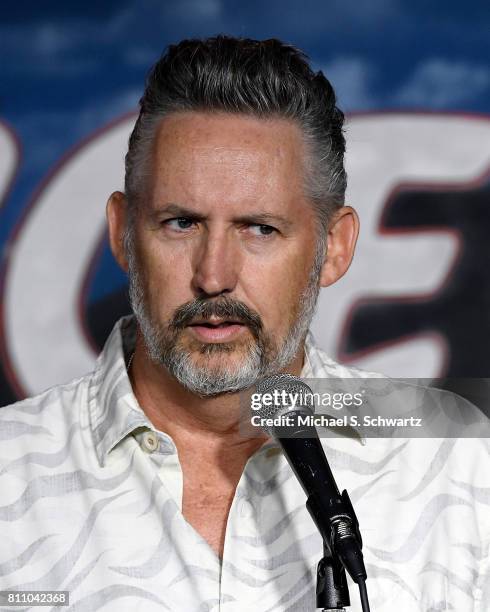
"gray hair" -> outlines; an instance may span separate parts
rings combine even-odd
[[[166,116],[175,112],[196,111],[242,113],[262,118],[279,117],[295,121],[301,129],[308,154],[305,163],[305,191],[315,210],[320,229],[319,238],[325,243],[325,230],[333,212],[344,203],[346,180],[344,165],[345,139],[343,133],[344,114],[337,108],[334,90],[321,71],[313,73],[303,52],[276,39],[260,41],[222,36],[201,40],[184,40],[170,47],[150,71],[143,96],[140,101],[140,113],[130,138],[126,160],[125,191],[129,203],[130,223],[127,231],[131,232],[135,210],[145,191],[155,133],[159,123]]]

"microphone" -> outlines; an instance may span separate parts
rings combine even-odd
[[[299,481],[307,497],[306,506],[322,537],[332,557],[337,556],[353,580],[362,588],[367,577],[362,554],[362,541],[356,516],[346,490],[340,494],[315,428],[303,417],[314,417],[314,404],[307,399],[314,397],[311,388],[297,377],[285,374],[279,374],[261,380],[256,387],[256,394],[267,395],[267,401],[258,408],[258,416],[269,421],[270,425],[262,428],[279,443],[292,469]],[[272,406],[272,398],[278,401]]]

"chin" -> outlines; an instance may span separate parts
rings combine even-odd
[[[191,345],[182,347],[183,351],[189,355],[191,361],[196,367],[209,369],[217,372],[235,370],[237,371],[256,357],[259,352],[255,341],[241,342],[236,341],[223,343],[205,343],[193,341]]]

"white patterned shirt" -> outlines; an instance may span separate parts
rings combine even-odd
[[[322,555],[322,541],[305,507],[305,495],[276,444],[268,442],[250,458],[239,481],[228,516],[222,560],[182,516],[182,473],[174,441],[164,432],[156,430],[136,401],[125,367],[134,337],[134,319],[127,317],[118,322],[106,344],[93,373],[0,410],[0,590],[69,590],[70,610],[78,612],[112,611],[239,612],[309,612],[315,609],[316,566]],[[371,609],[376,612],[431,612],[454,609],[460,612],[488,612],[490,608],[489,534],[490,530],[489,440],[481,439],[364,439],[353,431],[351,435],[321,440],[340,489],[347,488],[358,517],[363,538]],[[303,378],[367,376],[360,371],[337,364],[315,347],[310,336],[306,345]],[[352,612],[361,610],[357,587],[349,580]]]

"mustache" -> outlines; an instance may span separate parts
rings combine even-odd
[[[232,319],[248,326],[255,337],[259,336],[263,329],[263,325],[260,315],[242,302],[228,297],[222,297],[218,298],[197,298],[178,307],[175,312],[170,327],[175,331],[182,330],[191,323],[195,318],[209,319],[212,317]]]

